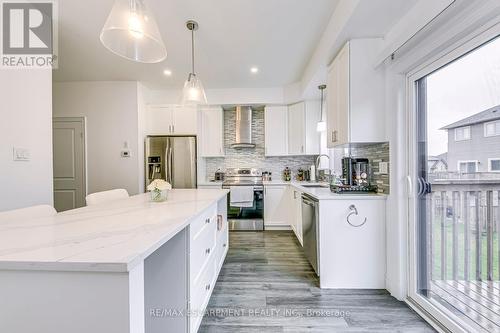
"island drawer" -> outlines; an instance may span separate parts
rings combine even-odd
[[[198,278],[201,274],[201,270],[207,265],[207,263],[214,255],[216,244],[216,223],[210,223],[205,227],[197,234],[195,238],[191,240],[190,249],[190,273],[192,283],[197,283]]]
[[[217,207],[218,206],[214,205],[205,211],[197,218],[190,224],[190,236],[191,234],[190,240],[194,240],[199,237],[203,231],[203,229],[207,227],[212,227],[210,228],[216,227],[217,219]]]
[[[190,301],[190,307],[191,319],[190,317],[191,332],[196,332],[197,329],[203,317],[204,312],[208,304],[209,298],[214,287],[216,280],[216,274],[215,265],[212,259],[210,259],[210,262],[206,265],[201,273],[199,280],[195,283],[191,284]],[[214,259],[214,256],[210,257]]]

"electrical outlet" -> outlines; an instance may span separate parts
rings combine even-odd
[[[30,153],[29,149],[13,147],[13,160],[16,161],[30,161]]]
[[[131,153],[130,150],[122,150],[121,153],[121,157],[126,158],[131,157]]]
[[[388,174],[388,162],[380,162],[379,165],[379,174],[384,174],[384,175]]]

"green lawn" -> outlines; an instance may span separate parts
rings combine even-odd
[[[434,266],[432,270],[432,275],[433,279],[441,279],[441,224],[436,219],[433,224],[433,250]],[[447,243],[446,254],[447,261],[446,268],[446,279],[452,279],[452,272],[453,258],[452,254],[453,242],[453,228],[451,219],[447,219],[446,224],[446,239]],[[464,225],[460,223],[457,224],[458,236],[458,266],[457,271],[459,280],[464,279]],[[476,279],[476,236],[475,232],[470,232],[470,258],[469,279],[473,280]],[[496,231],[493,236],[493,280],[500,280],[499,271],[499,247],[498,234]],[[486,268],[487,262],[487,242],[486,233],[483,231],[481,244],[482,246],[482,280],[487,280],[487,272]]]

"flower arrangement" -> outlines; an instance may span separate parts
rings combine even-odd
[[[162,179],[155,179],[147,186],[147,190],[150,191],[151,195],[151,200],[155,202],[159,202],[164,201],[168,198],[167,197],[168,190],[171,190],[172,188],[171,184]]]

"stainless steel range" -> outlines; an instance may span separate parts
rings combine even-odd
[[[223,188],[231,190],[228,196],[228,221],[230,230],[239,231],[260,231],[264,230],[264,189],[262,179],[262,173],[259,169],[242,168],[237,169],[230,169],[226,170],[226,177],[223,183]]]

